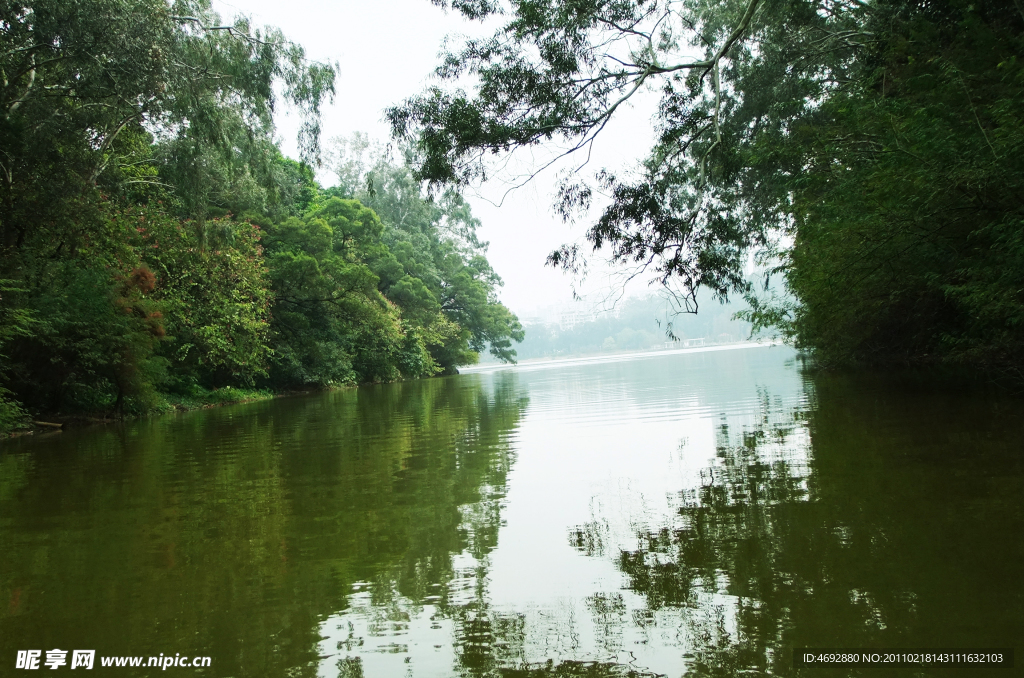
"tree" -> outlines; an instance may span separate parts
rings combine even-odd
[[[267,342],[272,293],[269,287],[259,227],[245,221],[214,219],[207,222],[205,243],[198,241],[189,223],[183,223],[152,207],[136,207],[117,212],[118,232],[127,234],[139,257],[155,275],[151,297],[160,304],[167,337],[160,352],[171,362],[173,386],[181,390],[197,383],[209,388],[230,385],[252,385],[255,379],[266,374],[270,351]]]
[[[784,327],[828,362],[950,361],[1018,368],[1024,341],[1024,246],[1020,235],[1023,216],[1019,196],[1024,184],[1024,119],[1024,74],[1016,56],[1024,45],[1020,32],[1022,15],[1010,3],[951,3],[933,7],[882,6],[870,20],[871,29],[880,33],[884,25],[892,32],[873,49],[876,74],[832,95],[801,127],[804,172],[793,198],[795,240],[788,259],[787,282],[802,302],[784,321]]]
[[[7,28],[0,38],[4,78],[0,92],[0,165],[0,243],[15,250],[40,238],[70,247],[66,234],[48,224],[65,222],[75,195],[86,201],[96,188],[111,191],[159,181],[147,138],[155,131],[163,182],[178,188],[177,197],[187,215],[202,218],[211,192],[224,191],[223,184],[243,182],[248,175],[265,173],[266,163],[257,162],[272,144],[274,84],[282,83],[285,95],[306,117],[299,141],[310,159],[318,156],[319,107],[333,92],[334,67],[305,61],[302,48],[286,41],[276,29],[258,30],[242,19],[224,26],[205,0],[166,3],[149,0],[94,0],[86,4],[56,0],[35,0],[5,4],[1,18]]]
[[[399,309],[378,290],[379,279],[368,264],[388,254],[380,239],[384,227],[375,213],[355,200],[331,198],[318,209],[310,211],[302,218],[293,217],[267,228],[268,261],[275,299],[272,324],[274,352],[272,379],[276,385],[289,387],[372,381],[385,381],[431,375],[438,371],[415,331],[404,323]]]
[[[439,185],[486,179],[489,158],[542,143],[559,142],[572,151],[585,150],[617,110],[646,86],[660,91],[656,143],[636,174],[622,177],[602,170],[591,183],[573,180],[563,184],[558,208],[567,216],[592,203],[598,190],[611,198],[586,236],[595,251],[607,246],[614,261],[643,266],[664,284],[680,284],[692,303],[703,286],[720,297],[754,291],[741,274],[753,252],[770,273],[783,273],[797,297],[797,306],[754,304],[749,317],[761,324],[775,324],[824,357],[841,361],[923,360],[935,357],[1012,361],[1021,340],[1020,249],[1015,234],[1020,217],[1018,193],[1021,81],[1018,60],[1023,13],[1012,3],[743,0],[721,3],[620,1],[568,3],[542,2],[452,3],[468,17],[503,15],[509,18],[491,39],[470,41],[444,58],[437,71],[442,84],[388,111],[395,134],[417,140],[419,175]],[[562,247],[548,262],[577,270],[586,256],[577,247]],[[471,95],[458,87],[468,80],[476,87]]]
[[[400,307],[404,318],[417,327],[434,360],[449,372],[460,366],[476,362],[478,354],[486,349],[503,362],[514,362],[516,353],[511,347],[513,341],[522,341],[524,334],[517,318],[498,300],[497,289],[503,284],[486,259],[487,243],[479,241],[476,232],[480,222],[473,216],[469,205],[456,190],[446,191],[436,200],[424,195],[408,163],[392,164],[378,151],[369,154],[370,146],[365,137],[358,135],[343,145],[336,170],[339,178],[339,191],[350,191],[378,214],[384,227],[381,237],[388,248],[368,262],[380,279],[380,290]]]
[[[447,53],[436,72],[441,81],[455,83],[469,76],[478,83],[474,97],[459,89],[434,88],[389,110],[388,116],[398,137],[417,139],[419,175],[435,184],[462,184],[487,177],[486,157],[548,142],[567,144],[567,154],[586,149],[620,108],[645,86],[663,89],[660,149],[653,152],[646,180],[632,187],[603,172],[598,179],[614,196],[613,203],[587,235],[596,250],[610,244],[614,261],[650,263],[664,279],[680,277],[691,295],[700,286],[709,286],[724,296],[732,288],[743,289],[741,248],[764,238],[759,232],[741,228],[709,180],[726,154],[723,127],[733,102],[720,81],[748,39],[762,0],[718,4],[628,1],[569,3],[546,1],[523,3],[454,3],[454,7],[471,18],[502,14],[512,18],[489,39],[468,41],[460,51]],[[579,184],[565,184],[560,207],[565,214],[590,204],[592,188]],[[574,269],[581,264],[577,249],[568,247],[552,254],[549,262]],[[761,9],[761,18],[778,7]],[[696,48],[703,56],[690,56]]]
[[[116,216],[110,215],[91,235],[79,259],[59,259],[34,268],[43,283],[17,289],[18,304],[12,304],[7,313],[22,321],[9,336],[5,379],[21,401],[34,408],[44,407],[56,410],[67,404],[93,409],[111,409],[121,415],[127,410],[144,409],[152,400],[154,383],[161,380],[167,363],[156,352],[158,343],[166,337],[161,303],[153,295],[157,279],[129,242],[129,237]]]
[[[153,0],[25,0],[0,6],[0,278],[8,281],[0,298],[0,317],[17,321],[17,332],[3,332],[2,384],[33,409],[148,410],[156,387],[181,379],[210,386],[252,382],[266,369],[269,292],[257,234],[249,224],[223,216],[242,210],[268,211],[291,199],[285,179],[289,168],[274,143],[272,113],[280,96],[300,109],[305,119],[299,142],[308,161],[318,158],[319,108],[333,93],[334,66],[306,61],[302,48],[285,40],[277,29],[256,29],[243,19],[223,25],[206,0],[166,3]]]

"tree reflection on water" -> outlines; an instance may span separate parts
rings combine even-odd
[[[655,624],[661,618],[680,621],[688,676],[793,675],[793,647],[1010,647],[1023,629],[1022,583],[1016,571],[1021,555],[1022,502],[1020,402],[1003,396],[931,390],[922,385],[821,375],[806,385],[814,392],[806,410],[781,411],[763,397],[759,423],[738,429],[724,420],[718,430],[715,463],[700,472],[700,485],[680,492],[678,514],[670,524],[636,533],[638,547],[607,554],[607,525],[596,520],[570,531],[569,542],[589,557],[615,557],[629,589],[642,595],[648,607],[627,621],[609,615],[608,624]],[[849,675],[854,669],[813,667],[814,675]],[[658,615],[667,609],[682,613],[670,616]]]
[[[615,363],[594,382],[573,383],[573,416],[590,415],[587,394],[604,384],[607,403],[627,392],[637,411],[698,412],[676,428],[716,426],[713,436],[678,453],[693,463],[660,509],[632,517],[622,496],[594,504],[588,521],[568,530],[567,557],[556,564],[579,577],[572,595],[536,604],[508,595],[497,605],[494,579],[509,490],[529,395],[563,407],[561,373],[480,375],[369,387],[199,413],[9,445],[0,456],[0,661],[25,648],[96,648],[102,655],[156,654],[170,650],[213,656],[218,676],[366,676],[593,677],[791,675],[794,647],[1009,647],[1024,634],[1023,533],[1024,529],[1024,408],[1019,398],[931,382],[819,375],[805,379],[803,399],[765,357],[758,400],[740,400],[758,363],[751,354],[749,370],[735,358],[701,357],[683,365],[700,385],[731,365],[737,377],[718,377],[720,400],[699,400],[697,390],[675,393],[672,373],[653,361],[630,383],[639,363]],[[534,436],[534,460],[559,453],[568,464],[591,464],[591,456],[566,454]],[[625,418],[617,434],[627,441],[650,424]],[[817,668],[813,676],[854,675],[856,670]],[[529,557],[547,558],[551,543],[536,547]],[[554,566],[534,571],[563,582]],[[554,540],[578,515],[555,524]],[[559,476],[546,486],[561,490],[570,480]]]

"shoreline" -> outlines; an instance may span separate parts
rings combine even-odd
[[[167,408],[155,409],[148,412],[115,417],[103,412],[65,414],[57,413],[43,413],[32,417],[25,427],[16,429],[0,435],[0,444],[6,440],[39,435],[51,435],[93,426],[123,423],[148,418],[211,409],[231,405],[265,401],[279,398],[346,387],[275,392],[226,387],[202,394],[207,397],[214,394],[223,394],[223,398],[204,402],[200,399],[161,394],[167,403]],[[241,397],[231,397],[236,391]]]
[[[140,419],[262,401],[297,395],[357,387],[351,385],[276,392],[252,390],[229,387],[206,392],[198,396],[187,397],[170,394],[160,394],[168,407],[143,413],[115,417],[106,412],[98,411],[69,414],[49,412],[35,415],[22,427],[0,434],[0,445],[6,440],[39,435],[53,435],[72,430],[95,426],[123,423]],[[458,369],[458,374],[472,374],[504,369],[537,369],[569,364],[584,364],[597,361],[622,360],[683,354],[770,347],[784,344],[778,341],[763,342],[745,342],[697,347],[600,353],[556,358],[531,358],[514,364],[490,363],[463,366]]]
[[[694,347],[584,354],[571,356],[548,358],[530,358],[511,364],[491,362],[466,366],[459,369],[459,374],[468,374],[503,369],[531,368],[535,369],[550,366],[573,364],[584,364],[597,361],[620,360],[709,352],[783,346],[784,342],[775,340],[762,342],[741,342]]]

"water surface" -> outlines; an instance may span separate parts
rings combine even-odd
[[[808,375],[789,349],[773,347],[647,355],[487,370],[451,377],[275,400],[4,443],[0,455],[0,675],[12,674],[17,649],[89,648],[101,655],[209,654],[211,669],[168,669],[169,673],[219,676],[608,676],[861,675],[852,669],[793,669],[792,647],[1012,647],[1024,634],[1024,463],[1024,403],[1013,395],[930,379]],[[962,671],[902,671],[891,675],[970,675]],[[108,675],[157,675],[152,669],[118,668]]]

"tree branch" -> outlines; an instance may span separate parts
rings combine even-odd
[[[280,46],[281,43],[275,43],[263,41],[247,33],[242,32],[235,27],[230,25],[212,26],[205,25],[200,18],[189,16],[171,15],[170,18],[176,21],[194,23],[204,32],[221,31],[225,31],[234,36],[242,39],[246,41],[264,46]]]
[[[11,114],[13,114],[28,97],[35,83],[36,75],[35,57],[34,53],[31,57],[32,66],[29,70],[28,73],[29,80],[26,88],[22,95],[9,106],[6,114],[5,119],[10,119]]]

